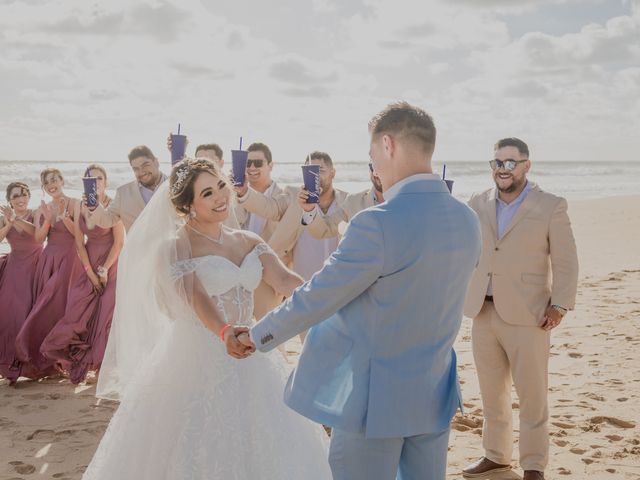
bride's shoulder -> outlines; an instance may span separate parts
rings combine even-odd
[[[242,243],[246,244],[249,248],[253,248],[257,245],[265,241],[258,235],[250,231],[233,229],[229,228],[225,226],[224,228],[228,229],[229,234],[234,242]]]

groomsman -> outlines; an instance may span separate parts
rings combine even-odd
[[[520,465],[524,471],[523,480],[543,480],[548,460],[549,443],[547,390],[550,331],[560,324],[567,311],[574,309],[578,274],[578,259],[565,199],[545,192],[526,178],[531,166],[528,146],[518,138],[506,138],[497,142],[494,148],[495,159],[490,162],[496,187],[471,197],[469,204],[478,215],[482,226],[483,252],[468,289],[464,312],[467,317],[473,318],[472,343],[482,398],[484,415],[483,438],[484,456],[463,470],[463,476],[470,478],[484,477],[495,472],[509,470],[512,456],[512,411],[510,394],[512,378],[519,398],[520,435],[519,442]]]
[[[224,166],[223,151],[221,147],[217,144],[213,143],[211,144],[202,144],[197,147],[195,153],[195,157],[202,157],[207,158],[211,160],[218,165],[222,172]]]
[[[94,223],[103,228],[111,228],[120,221],[124,223],[125,231],[129,230],[146,205],[151,199],[160,184],[168,178],[160,170],[159,161],[147,146],[142,145],[132,149],[128,156],[129,162],[136,180],[121,186],[116,190],[115,197],[106,209],[100,205],[88,215]]]
[[[347,224],[358,212],[383,202],[384,201],[382,185],[379,179],[373,170],[372,164],[369,164],[372,187],[362,192],[347,195],[343,202],[340,202],[339,207],[332,212],[321,212],[314,204],[306,204],[306,200],[308,193],[304,189],[300,191],[298,198],[298,202],[301,208],[305,211],[302,222],[306,226],[308,231],[312,237],[318,240],[339,237],[341,225]]]
[[[302,219],[304,211],[302,205],[294,199],[295,188],[287,188],[286,203],[287,207],[280,217],[275,216],[279,221],[278,226],[269,240],[269,244],[280,257],[290,261],[293,270],[306,280],[310,279],[313,274],[321,269],[327,257],[337,249],[338,238],[314,239],[305,228]],[[305,164],[319,165],[320,169],[320,185],[321,191],[319,204],[306,204],[318,209],[322,214],[332,214],[339,210],[347,196],[346,192],[334,188],[333,181],[336,172],[331,158],[328,153],[315,151],[306,158]],[[271,212],[281,211],[279,207],[285,203],[282,197],[278,199],[262,197],[255,195],[245,203],[246,208],[263,215],[267,215]]]
[[[252,212],[248,207],[252,199],[265,197],[276,199],[281,202],[287,194],[271,177],[273,166],[272,153],[268,146],[263,143],[253,143],[248,148],[248,157],[246,173],[247,183],[242,187],[237,188],[239,206],[244,218],[242,228],[252,231],[268,242],[278,226],[279,217],[273,215],[263,216]],[[263,281],[254,292],[254,318],[260,318],[280,304],[282,297]]]

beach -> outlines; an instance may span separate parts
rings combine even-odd
[[[552,333],[549,385],[551,450],[547,478],[640,479],[640,378],[637,374],[640,345],[640,249],[636,246],[640,235],[640,196],[621,196],[595,199],[570,200],[569,210],[579,251],[580,275],[577,306]],[[118,404],[95,399],[95,385],[74,386],[64,379],[48,379],[38,382],[20,381],[14,389],[0,380],[0,479],[53,478],[63,480],[80,479],[100,440]],[[456,416],[452,425],[447,478],[460,479],[460,470],[483,454],[481,442],[482,408],[471,349],[471,319],[465,319],[456,344],[466,414]],[[300,345],[292,340],[287,345],[290,363],[294,366]],[[521,469],[487,478],[495,479],[520,479]],[[517,433],[518,399],[513,393],[514,427]],[[517,441],[513,457],[517,461]]]

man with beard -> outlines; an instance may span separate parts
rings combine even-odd
[[[382,189],[382,185],[379,178],[374,172],[371,164],[369,164],[370,176],[372,187],[362,192],[347,195],[345,199],[335,211],[323,213],[313,204],[306,204],[306,199],[310,193],[302,189],[298,196],[298,202],[300,206],[305,212],[303,219],[303,224],[308,225],[307,229],[312,237],[319,240],[337,237],[341,236],[341,226],[345,225],[359,212],[384,201]]]
[[[317,240],[304,230],[304,225],[301,221],[304,211],[300,204],[296,200],[298,189],[288,186],[281,194],[273,197],[262,195],[255,191],[246,194],[241,200],[243,206],[253,214],[262,216],[270,220],[279,222],[268,241],[269,244],[285,263],[292,265],[293,270],[307,280],[317,271],[321,268],[325,260],[337,247],[337,240],[332,238]],[[305,158],[305,164],[318,165],[320,170],[320,192],[319,204],[311,204],[312,208],[316,208],[327,214],[331,214],[338,210],[347,197],[347,193],[333,187],[333,181],[336,172],[330,155],[324,152],[316,151]]]
[[[483,439],[484,456],[463,470],[463,477],[478,478],[511,468],[512,442],[512,415],[511,386],[513,380],[519,399],[520,436],[519,441],[520,466],[524,469],[523,480],[544,480],[544,471],[548,461],[549,438],[548,427],[548,365],[551,330],[559,325],[567,311],[574,308],[578,274],[578,259],[565,199],[545,192],[525,178],[531,166],[527,144],[518,138],[506,138],[495,143],[495,159],[490,162],[496,187],[471,197],[469,204],[478,215],[482,228],[483,251],[467,292],[464,315],[473,319],[472,336],[473,353],[479,380],[484,412]]]
[[[121,186],[116,191],[115,197],[105,210],[101,204],[89,214],[93,223],[103,228],[111,228],[120,221],[124,223],[125,231],[129,230],[146,205],[151,199],[160,184],[168,178],[161,172],[159,166],[159,161],[148,147],[143,145],[133,148],[129,153],[128,158],[136,180]]]

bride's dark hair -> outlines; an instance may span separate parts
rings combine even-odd
[[[228,183],[228,180],[221,172],[217,165],[209,159],[200,157],[194,159],[186,157],[173,167],[169,179],[170,200],[179,214],[188,215],[194,199],[194,184],[199,175],[205,172],[210,174]]]

